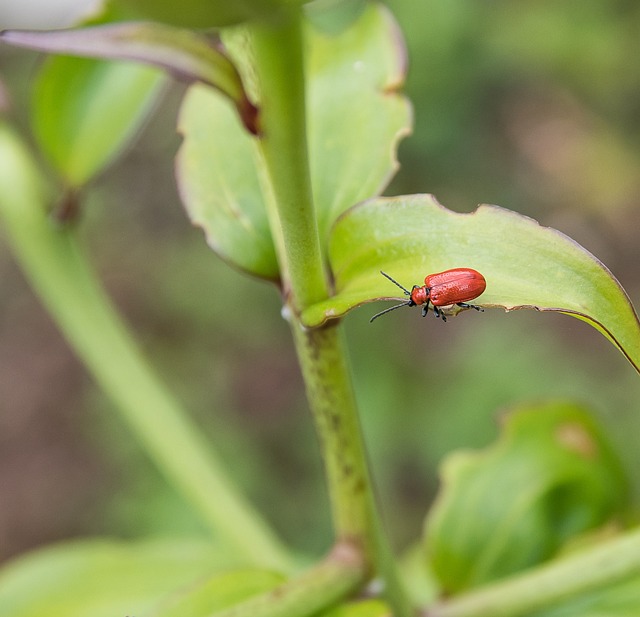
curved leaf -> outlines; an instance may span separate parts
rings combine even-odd
[[[541,562],[552,555],[574,535],[604,523],[623,505],[627,486],[620,464],[595,423],[584,410],[574,405],[559,402],[516,409],[507,416],[500,439],[494,446],[482,452],[455,453],[446,460],[442,470],[442,489],[427,521],[425,540],[431,565],[446,593],[456,593],[505,576]]]
[[[88,540],[47,548],[19,558],[4,566],[0,573],[0,604],[3,613],[12,617],[106,617],[149,614],[150,610],[169,601],[186,586],[191,586],[193,582],[216,571],[234,566],[234,559],[197,538],[197,540],[162,540],[128,543],[105,540]],[[231,574],[225,573],[219,575],[226,584],[218,587],[218,598],[227,598],[229,602],[252,595],[256,589],[255,580],[265,581],[273,586],[275,574],[267,580],[261,570],[240,570],[244,584]]]
[[[249,102],[238,73],[233,64],[220,48],[215,46],[212,39],[190,30],[174,28],[156,23],[120,23],[87,28],[52,31],[5,31],[0,33],[0,39],[10,44],[42,51],[104,59],[133,60],[165,69],[178,78],[187,81],[200,81],[220,90],[234,102],[245,125],[253,133],[257,132],[255,107]]]
[[[157,98],[162,81],[162,74],[151,68],[125,63],[113,63],[80,58],[54,57],[45,62],[35,83],[33,94],[33,127],[39,145],[69,186],[80,187],[102,170],[135,135]]]
[[[339,214],[358,201],[381,192],[396,168],[394,151],[400,137],[408,132],[411,119],[410,105],[396,92],[404,76],[404,50],[396,27],[385,8],[371,4],[348,29],[332,36],[307,27],[308,123],[312,182],[322,242],[326,246],[329,227]],[[261,179],[265,175],[254,145],[224,102],[215,92],[196,86],[189,90],[180,113],[179,128],[185,139],[177,158],[177,176],[183,202],[194,223],[204,228],[209,244],[225,259],[254,274],[273,279],[278,278],[278,266],[269,227]]]
[[[395,286],[379,274],[382,269],[406,287],[423,283],[424,275],[456,267],[469,267],[480,271],[487,279],[487,289],[474,303],[487,307],[501,307],[507,310],[525,308],[563,312],[588,322],[611,340],[636,368],[640,371],[640,323],[628,296],[608,269],[589,252],[559,231],[541,226],[532,219],[495,206],[482,205],[471,214],[460,214],[447,210],[428,194],[369,200],[351,209],[338,220],[333,230],[330,245],[330,261],[335,278],[336,296],[309,308],[302,316],[308,326],[316,326],[331,318],[339,317],[354,307],[372,300],[402,298]]]

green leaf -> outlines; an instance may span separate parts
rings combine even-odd
[[[303,4],[305,0],[241,0],[243,2],[207,0],[183,0],[179,3],[172,0],[110,0],[108,6],[130,13],[141,19],[146,19],[168,23],[174,25],[200,29],[232,25],[253,19],[273,18],[273,14],[278,8],[289,5]]]
[[[151,609],[171,601],[186,587],[191,589],[193,582],[216,571],[234,566],[234,558],[224,554],[201,539],[193,540],[158,540],[127,543],[108,540],[87,540],[44,549],[17,559],[7,564],[0,572],[0,604],[3,614],[19,617],[105,617],[148,614]],[[268,579],[260,571],[241,570],[246,584],[239,583],[237,574],[220,573],[220,580],[226,582],[218,588],[217,601],[231,601],[243,597],[242,590],[246,590],[246,596],[254,592],[256,578],[263,581]]]
[[[573,536],[602,524],[621,508],[626,492],[626,483],[619,463],[594,421],[582,408],[564,402],[518,408],[506,416],[500,441],[483,452],[456,452],[446,460],[442,470],[442,489],[427,520],[425,540],[431,566],[446,593],[456,593],[519,571],[548,559]]]
[[[245,568],[215,575],[183,592],[178,598],[170,602],[168,608],[164,608],[157,613],[157,617],[209,617],[216,612],[232,606],[256,595],[272,590],[284,581],[284,576],[272,572],[253,568]]]
[[[56,57],[45,61],[35,83],[32,102],[33,126],[39,145],[68,185],[75,188],[82,186],[108,165],[136,134],[158,96],[162,82],[162,74],[155,69],[126,63],[113,63],[80,58]]]
[[[526,617],[557,616],[570,617],[588,615],[592,617],[610,617],[614,615],[633,615],[637,614],[638,576],[640,569],[640,528],[629,529],[621,533],[612,524],[581,537],[557,558],[501,580],[444,600],[433,607],[433,614],[464,617]]]
[[[438,596],[438,582],[428,566],[427,562],[424,558],[424,550],[421,542],[415,542],[403,555],[399,564],[400,572],[404,585],[415,605],[428,605],[434,603]]]
[[[189,30],[174,28],[156,23],[121,23],[79,29],[52,31],[5,31],[0,34],[0,39],[10,44],[42,51],[105,59],[132,60],[164,69],[179,79],[190,82],[199,81],[218,89],[234,102],[246,127],[257,134],[256,109],[249,101],[235,66],[211,38]]]
[[[378,272],[383,270],[408,288],[423,284],[424,275],[456,267],[469,267],[480,271],[486,278],[487,290],[474,302],[486,307],[501,307],[507,310],[525,308],[562,312],[586,321],[610,339],[636,368],[640,371],[640,323],[628,296],[608,269],[593,255],[559,231],[541,226],[532,219],[498,207],[483,205],[471,214],[460,214],[447,210],[429,194],[369,200],[351,209],[336,222],[331,237],[329,253],[337,295],[304,311],[303,320],[309,326],[316,326],[368,301],[380,299],[406,298],[398,294],[398,289]]]
[[[267,214],[257,170],[260,165],[252,139],[241,127],[235,114],[227,101],[211,90],[201,86],[193,86],[187,93],[180,112],[178,130],[185,138],[176,159],[178,185],[182,201],[192,222],[204,229],[209,244],[222,258],[247,271],[264,278],[277,279],[279,274],[275,251],[271,238]]]
[[[308,117],[311,172],[322,242],[326,246],[328,230],[334,219],[356,202],[381,192],[396,168],[394,153],[398,139],[409,131],[411,113],[407,101],[396,92],[403,80],[404,52],[397,29],[386,9],[372,4],[350,27],[333,36],[307,27],[308,67]],[[178,182],[183,202],[193,222],[204,229],[210,246],[228,261],[259,276],[276,279],[279,271],[269,225],[264,193],[269,191],[255,145],[218,94],[195,85],[189,90],[180,113],[179,125],[184,141],[177,158]]]
[[[368,599],[359,601],[343,604],[321,613],[318,617],[388,617],[392,614],[389,606],[380,600],[374,599]]]
[[[351,27],[338,34],[309,29],[310,48],[308,64],[309,128],[310,159],[314,200],[318,215],[321,238],[326,246],[329,229],[337,217],[356,203],[381,193],[399,167],[395,155],[399,140],[411,132],[412,114],[410,103],[399,91],[403,85],[407,66],[406,50],[401,32],[389,11],[382,5],[370,4]]]
[[[553,608],[527,613],[526,617],[637,617],[640,604],[640,576],[633,576],[616,584],[586,592],[577,597],[566,601]]]

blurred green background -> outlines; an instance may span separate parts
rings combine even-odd
[[[520,0],[389,0],[408,41],[409,69],[406,91],[414,105],[415,131],[398,152],[402,168],[387,194],[430,192],[451,209],[470,212],[477,203],[494,203],[526,214],[575,238],[608,265],[637,304],[640,297],[640,5],[632,0]],[[285,539],[301,550],[319,552],[329,546],[331,534],[322,469],[287,326],[281,318],[278,292],[269,284],[249,279],[222,263],[205,245],[203,234],[190,226],[176,196],[171,159],[180,143],[173,127],[183,88],[173,86],[131,150],[90,186],[80,233],[104,281],[152,361],[220,451],[237,480]],[[530,312],[466,314],[445,324],[402,310],[370,325],[369,317],[382,306],[370,305],[353,312],[345,319],[355,380],[371,459],[387,520],[398,548],[405,548],[421,531],[422,521],[437,488],[437,463],[453,448],[486,446],[496,434],[498,414],[518,402],[553,397],[571,398],[589,405],[617,446],[631,479],[634,504],[640,503],[640,379],[618,351],[586,324],[564,316]],[[76,359],[28,287],[2,239],[0,243],[0,560],[43,543],[85,534],[131,537],[204,531],[147,460]],[[12,106],[11,117],[27,131],[28,87],[40,60],[36,54],[0,49],[0,69]]]

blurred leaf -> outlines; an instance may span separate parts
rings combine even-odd
[[[368,599],[340,605],[320,614],[318,617],[391,617],[391,609],[385,603],[380,600],[374,599]]]
[[[187,81],[200,81],[218,89],[234,102],[245,124],[252,132],[256,133],[256,111],[248,99],[235,66],[215,43],[213,39],[189,30],[174,28],[156,23],[123,23],[78,29],[53,31],[7,31],[0,33],[0,38],[8,43],[42,51],[105,59],[133,60],[165,69],[178,78]]]
[[[215,575],[205,581],[189,589],[179,598],[170,602],[170,607],[162,609],[157,613],[157,617],[209,617],[215,612],[232,606],[252,596],[272,590],[284,581],[284,577],[280,575],[269,571],[246,568]]]
[[[640,604],[640,576],[635,576],[605,588],[598,589],[582,594],[577,598],[568,600],[553,608],[528,613],[525,617],[637,617]]]
[[[532,219],[498,207],[482,205],[472,214],[460,214],[447,210],[428,194],[370,200],[351,209],[337,221],[332,233],[329,255],[338,295],[307,309],[302,318],[308,326],[316,326],[368,301],[401,297],[394,285],[379,274],[382,269],[407,287],[422,283],[425,275],[455,267],[469,267],[479,270],[487,279],[487,291],[475,302],[487,307],[502,307],[508,310],[523,308],[563,312],[588,322],[613,342],[636,368],[640,371],[640,323],[628,296],[613,275],[597,258],[559,231],[541,226]]]
[[[334,36],[308,28],[308,123],[312,179],[323,243],[333,220],[343,211],[358,201],[382,191],[396,167],[394,152],[399,136],[408,133],[411,113],[408,103],[396,91],[402,81],[404,65],[404,49],[396,27],[385,8],[372,4],[349,28]],[[178,181],[183,202],[193,222],[204,229],[210,246],[225,259],[256,275],[274,279],[278,277],[278,266],[270,232],[264,195],[264,172],[253,143],[218,94],[196,85],[189,90],[180,113],[179,128],[185,139],[177,158]]]
[[[159,540],[126,543],[107,540],[87,540],[44,549],[9,562],[0,572],[0,603],[3,615],[14,617],[106,617],[146,614],[162,600],[166,601],[183,587],[204,576],[234,565],[236,561],[233,557],[222,553],[202,539],[192,540]]]
[[[178,3],[171,0],[109,0],[108,6],[130,12],[142,19],[148,19],[167,23],[174,25],[201,29],[226,26],[253,19],[273,18],[274,11],[283,6],[303,4],[306,0],[245,0],[241,2],[202,0],[184,0]]]
[[[431,565],[446,593],[456,593],[525,569],[550,557],[572,536],[604,523],[621,507],[627,488],[620,465],[592,418],[580,407],[560,402],[516,409],[506,416],[501,437],[493,447],[481,452],[456,452],[446,460],[442,469],[442,490],[427,520],[425,539]]]
[[[424,550],[421,542],[416,542],[405,552],[399,564],[400,571],[405,588],[410,595],[415,605],[427,605],[431,604],[436,600],[438,593],[438,583],[430,569],[428,564],[424,558]]]
[[[69,186],[80,187],[111,162],[136,134],[158,96],[163,78],[158,70],[127,63],[115,63],[78,58],[54,57],[45,62],[36,80],[32,100],[33,128],[40,146]]]

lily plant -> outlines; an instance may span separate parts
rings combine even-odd
[[[424,615],[430,617],[632,615],[640,603],[640,530],[621,527],[616,533],[561,556],[567,542],[618,517],[624,505],[625,479],[615,452],[587,411],[572,402],[524,405],[507,416],[498,443],[484,451],[452,455],[443,465],[441,493],[427,517],[417,565],[407,566],[391,550],[375,494],[343,334],[343,316],[372,301],[407,299],[380,271],[407,285],[421,285],[426,276],[456,268],[472,269],[484,277],[487,289],[472,301],[482,309],[554,311],[580,319],[598,330],[640,371],[640,323],[627,294],[605,265],[565,234],[505,208],[484,204],[468,215],[448,210],[430,194],[380,196],[397,169],[397,143],[411,132],[413,110],[401,90],[408,64],[402,34],[388,9],[376,2],[307,3],[302,0],[221,1],[111,0],[100,15],[76,28],[53,31],[3,31],[0,42],[52,54],[34,76],[31,127],[38,155],[6,118],[0,126],[0,217],[2,233],[50,313],[154,463],[210,529],[211,541],[113,543],[91,540],[45,550],[10,563],[0,572],[0,612],[13,617],[152,616],[161,617],[368,617]],[[231,481],[213,445],[197,430],[188,413],[150,368],[99,281],[77,237],[85,187],[134,137],[170,78],[188,83],[176,123],[182,140],[175,162],[178,190],[186,212],[221,259],[280,292],[320,444],[331,507],[335,543],[315,562],[285,545]],[[453,304],[437,308],[446,318],[468,309]]]

